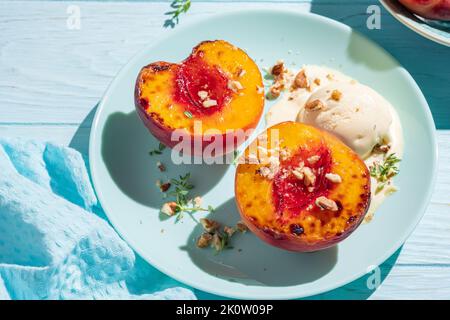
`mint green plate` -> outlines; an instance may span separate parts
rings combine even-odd
[[[147,261],[166,274],[192,287],[226,297],[269,299],[299,298],[324,292],[346,284],[366,274],[371,267],[381,264],[401,246],[422,217],[430,197],[435,178],[437,153],[434,125],[427,103],[419,88],[407,71],[381,48],[344,25],[321,16],[277,11],[252,10],[214,16],[186,27],[177,27],[164,38],[147,47],[127,64],[112,82],[98,108],[91,132],[89,156],[93,182],[100,201],[110,221],[123,238]],[[372,222],[361,226],[347,239],[333,248],[315,253],[292,253],[266,245],[252,234],[238,235],[232,239],[234,248],[217,255],[211,250],[200,250],[195,247],[195,241],[201,230],[193,219],[186,215],[178,224],[159,215],[159,209],[164,200],[155,184],[156,179],[165,177],[156,167],[156,161],[162,161],[167,167],[166,176],[173,177],[190,171],[196,188],[193,193],[203,195],[204,203],[218,208],[212,217],[230,226],[239,220],[233,193],[235,167],[231,165],[188,165],[176,166],[171,164],[169,149],[161,156],[149,157],[148,152],[159,145],[138,118],[134,110],[133,96],[135,79],[141,67],[156,60],[179,61],[185,58],[196,44],[206,39],[224,39],[246,50],[261,67],[270,65],[280,58],[288,64],[323,64],[339,69],[380,92],[395,106],[401,118],[405,139],[405,154],[396,183],[401,189],[381,206]],[[205,214],[194,214],[198,219]]]

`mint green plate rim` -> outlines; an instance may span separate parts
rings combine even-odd
[[[236,19],[249,15],[253,17],[259,15],[272,15],[279,18],[286,17],[310,20],[328,25],[345,33],[351,33],[369,45],[374,47],[388,59],[395,63],[398,70],[408,81],[407,85],[411,87],[418,96],[418,104],[424,113],[424,117],[421,124],[425,127],[430,143],[427,150],[430,154],[431,160],[426,170],[429,176],[421,197],[420,204],[412,218],[386,251],[367,265],[380,265],[399,249],[418,224],[424,214],[432,194],[436,179],[437,167],[437,145],[434,122],[427,103],[420,89],[408,72],[400,66],[395,59],[376,44],[343,24],[325,17],[310,13],[303,13],[284,10],[271,10],[259,9],[257,10],[241,10],[212,16],[177,28],[146,47],[126,64],[110,84],[103,98],[99,104],[93,121],[89,143],[89,163],[93,184],[99,200],[109,220],[119,234],[135,251],[156,268],[171,277],[194,288],[218,295],[232,298],[245,299],[290,299],[306,297],[322,293],[345,285],[367,274],[367,270],[360,270],[340,279],[335,279],[329,283],[317,286],[306,291],[301,289],[301,285],[287,287],[283,290],[274,290],[269,286],[265,287],[261,286],[258,291],[252,291],[252,293],[238,292],[228,287],[226,282],[220,287],[210,287],[207,282],[203,282],[198,279],[192,279],[187,275],[183,275],[169,267],[160,265],[158,261],[144,252],[138,245],[131,240],[131,236],[122,229],[120,219],[112,211],[110,204],[113,200],[104,193],[101,182],[104,177],[99,174],[99,168],[104,165],[101,155],[101,139],[104,124],[101,120],[108,106],[111,93],[116,90],[121,90],[118,86],[120,79],[130,72],[131,67],[145,57],[145,53],[156,47],[163,41],[171,37],[175,37],[179,30],[192,29],[203,26],[207,21],[212,22],[216,19]]]

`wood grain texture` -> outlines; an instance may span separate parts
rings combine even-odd
[[[77,2],[81,9],[82,17],[82,30],[70,30],[66,28],[67,6],[76,2],[48,1],[2,1],[0,5],[0,138],[32,138],[70,145],[87,156],[89,133],[93,115],[93,110],[109,83],[121,67],[140,49],[168,30],[162,28],[169,3],[156,1],[127,3],[119,2]],[[374,299],[418,298],[416,299],[450,298],[450,130],[439,130],[438,134],[439,144],[439,171],[437,184],[430,204],[424,217],[417,228],[401,249],[381,266],[383,283],[377,290],[371,290],[366,287],[367,276],[340,288],[312,298],[317,299],[369,298]],[[239,8],[283,8],[298,11],[312,11],[343,22],[357,29],[380,44],[400,61],[411,73],[422,89],[431,107],[438,129],[450,129],[449,88],[450,78],[449,49],[422,38],[401,25],[382,10],[382,30],[369,30],[365,27],[367,6],[376,2],[367,0],[263,1],[239,3]],[[181,24],[219,12],[236,10],[236,1],[195,1],[188,15],[182,17]],[[211,298],[209,294],[198,292],[199,298]]]
[[[135,52],[167,31],[162,26],[165,19],[164,13],[168,10],[168,2],[133,3],[69,2],[0,2],[0,24],[1,28],[0,47],[0,122],[23,122],[25,118],[30,122],[60,122],[79,123],[98,101],[113,77]],[[367,17],[366,9],[373,1],[362,0],[346,1],[315,0],[294,2],[274,1],[263,3],[240,3],[238,8],[283,8],[295,11],[311,11],[343,22],[353,27],[379,43],[399,60],[412,74],[428,99],[438,128],[450,128],[449,92],[446,85],[450,80],[449,50],[444,47],[422,38],[401,25],[382,9],[382,30],[368,30],[365,26]],[[236,10],[236,4],[226,2],[210,3],[194,1],[190,13],[182,17],[181,24],[218,12]],[[66,27],[67,7],[75,3],[81,8],[81,30],[70,30]],[[12,109],[16,112],[6,112]]]

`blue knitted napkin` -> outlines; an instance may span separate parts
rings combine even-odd
[[[80,153],[73,149],[52,144],[17,140],[0,140],[0,299],[178,299],[195,299],[195,295],[187,288],[156,270],[136,255],[107,222],[92,187],[85,163]]]

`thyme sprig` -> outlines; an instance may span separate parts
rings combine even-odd
[[[177,222],[182,219],[185,213],[191,214],[197,212],[212,212],[215,210],[211,205],[206,208],[201,207],[194,199],[189,198],[189,192],[195,187],[189,181],[190,177],[190,173],[186,173],[184,176],[180,174],[179,179],[171,179],[170,182],[174,186],[174,190],[169,193],[169,195],[175,197],[175,201],[176,205],[175,209],[176,219],[175,221]]]
[[[166,148],[165,144],[159,143],[158,148],[153,150],[149,151],[149,155],[152,156],[157,155],[161,155],[162,153]]]
[[[392,153],[383,160],[383,163],[375,162],[370,168],[370,175],[376,179],[379,184],[377,185],[376,192],[377,193],[384,189],[387,182],[393,177],[399,173],[399,169],[397,165],[401,160],[401,159],[397,157],[395,153]]]
[[[190,8],[191,4],[191,0],[173,0],[170,6],[172,10],[169,11],[164,14],[170,16],[164,23],[164,27],[171,27],[171,28],[175,27],[175,25],[179,23],[179,21],[180,15],[186,13]]]

